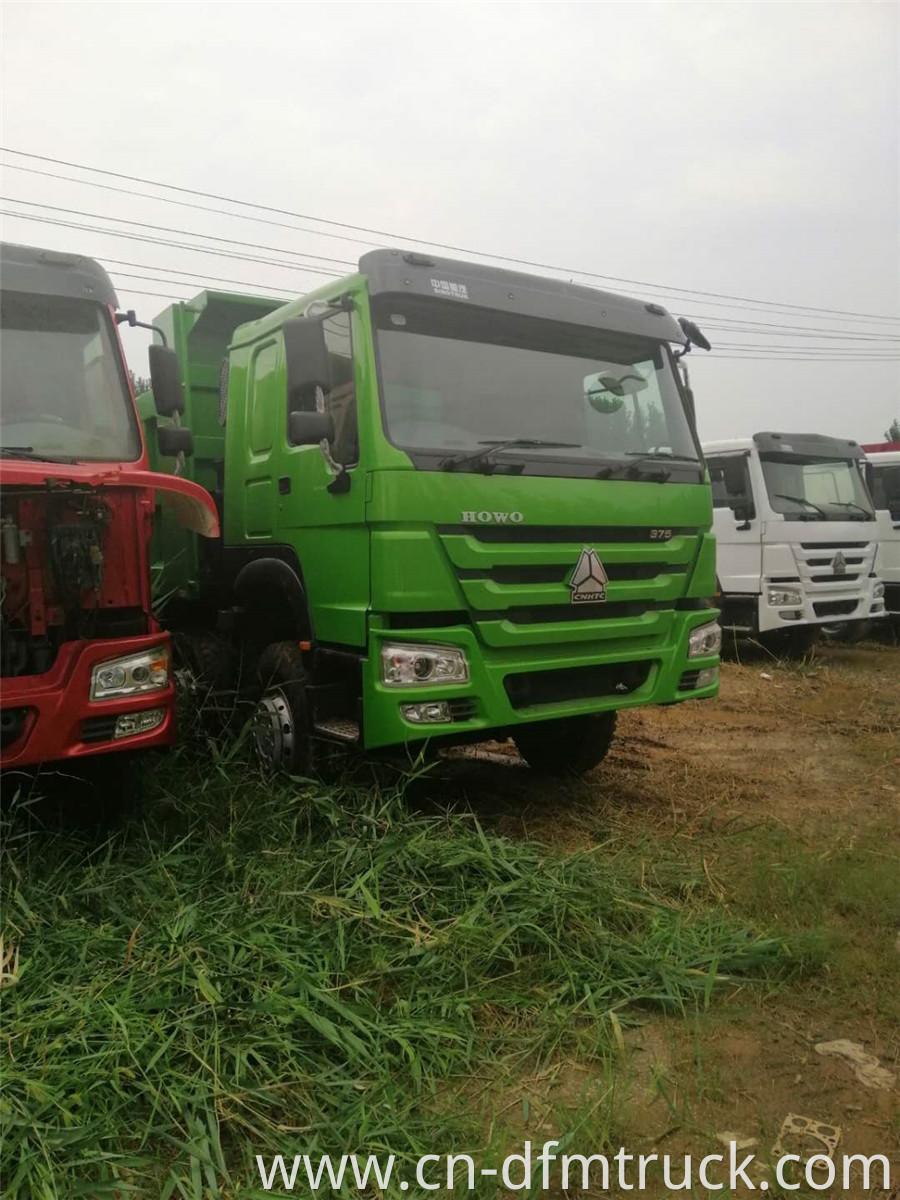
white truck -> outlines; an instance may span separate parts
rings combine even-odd
[[[802,654],[813,644],[822,628],[884,616],[884,586],[875,572],[880,528],[864,476],[865,454],[856,442],[819,435],[760,432],[746,438],[705,443],[703,448],[712,477],[718,584],[723,626],[735,635],[753,637],[775,653]]]
[[[862,447],[867,453],[867,478],[877,513],[880,545],[878,563],[878,573],[884,583],[885,610],[896,627],[900,626],[900,443],[896,442]]]

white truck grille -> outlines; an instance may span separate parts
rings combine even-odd
[[[877,545],[876,541],[836,541],[795,545],[794,551],[801,583],[817,617],[867,615],[857,612],[858,606],[869,594],[869,576],[873,573]]]

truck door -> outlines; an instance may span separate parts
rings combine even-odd
[[[713,483],[713,524],[717,545],[717,574],[724,594],[756,595],[760,594],[762,553],[761,522],[756,510],[747,453],[738,453],[707,456],[708,467],[715,477]]]
[[[363,345],[358,313],[342,311],[325,316],[323,322],[331,369],[332,389],[323,402],[334,417],[335,435],[327,457],[319,446],[294,446],[289,443],[284,394],[281,399],[279,464],[276,478],[275,541],[292,545],[299,557],[317,641],[364,648],[367,636],[366,620],[369,604],[369,552],[365,513],[365,465],[361,460],[357,424],[357,398],[359,382],[353,344]]]

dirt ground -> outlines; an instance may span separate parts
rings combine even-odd
[[[648,873],[665,869],[659,856],[689,857],[698,864],[698,885],[727,909],[788,929],[813,928],[828,939],[823,968],[810,977],[766,991],[739,988],[704,1014],[646,1019],[623,1033],[622,1063],[614,1079],[597,1080],[577,1062],[560,1061],[539,1080],[522,1082],[529,1117],[522,1132],[538,1144],[559,1132],[559,1105],[588,1088],[614,1093],[611,1136],[633,1153],[706,1154],[724,1150],[719,1135],[730,1130],[765,1161],[787,1114],[805,1116],[841,1131],[837,1154],[884,1154],[892,1161],[894,1181],[900,1180],[900,719],[900,647],[827,648],[802,665],[755,657],[725,664],[719,700],[625,713],[610,757],[565,805],[520,766],[503,766],[500,746],[478,763],[455,763],[452,782],[485,818],[514,836],[531,836],[563,846],[602,846],[605,852],[645,855]],[[814,1045],[841,1039],[857,1043],[895,1075],[892,1088],[866,1087],[846,1061],[817,1054]],[[780,1194],[761,1162],[756,1176]]]

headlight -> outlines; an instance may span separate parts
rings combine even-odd
[[[688,657],[693,658],[710,656],[720,652],[722,641],[722,633],[720,625],[716,622],[711,622],[697,627],[691,630],[689,636]]]
[[[382,647],[382,680],[387,686],[402,687],[467,682],[469,675],[466,657],[462,650],[446,646],[384,643]]]
[[[695,685],[697,690],[711,686],[719,681],[719,667],[710,667],[698,670]]]
[[[786,586],[768,588],[767,599],[769,605],[774,607],[795,606],[802,604],[802,593],[800,587]]]
[[[878,599],[882,598],[885,593],[885,584],[881,581],[876,581],[873,587],[873,598]]]
[[[142,653],[109,660],[96,665],[92,670],[90,696],[91,700],[103,700],[147,693],[166,688],[169,683],[169,653],[165,647],[156,647]]]
[[[122,714],[117,718],[113,736],[116,739],[150,731],[160,725],[165,718],[167,710],[163,708],[157,708],[134,713]]]
[[[420,704],[401,704],[401,711],[404,718],[408,721],[415,724],[430,723],[448,723],[454,721],[450,706],[445,702],[432,702]]]

